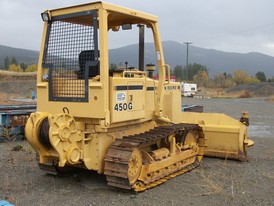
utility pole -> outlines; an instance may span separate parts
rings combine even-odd
[[[190,42],[185,42],[183,43],[187,45],[187,49],[186,60],[186,81],[188,81],[188,48],[189,44],[193,44]]]

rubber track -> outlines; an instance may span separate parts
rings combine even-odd
[[[197,124],[173,124],[175,125],[163,126],[157,127],[144,133],[134,135],[126,136],[121,139],[117,139],[110,147],[105,158],[105,169],[104,173],[107,177],[108,185],[128,190],[132,189],[137,191],[141,191],[158,185],[176,176],[189,171],[193,169],[199,165],[195,163],[190,165],[184,168],[179,171],[175,171],[174,173],[168,174],[164,177],[148,184],[141,183],[137,181],[135,185],[130,185],[127,175],[128,171],[128,162],[131,156],[131,154],[134,148],[138,148],[141,149],[146,146],[153,145],[160,141],[164,140],[171,134],[176,134],[183,131],[184,137],[190,131],[198,131],[198,135],[202,130]]]

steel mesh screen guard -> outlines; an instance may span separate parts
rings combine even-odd
[[[96,11],[89,11],[87,12],[76,13],[72,14],[53,17],[51,22],[48,25],[45,48],[43,59],[43,66],[49,69],[48,79],[49,85],[49,101],[56,101],[79,102],[88,102],[88,79],[99,74],[98,52],[97,37],[97,15]]]

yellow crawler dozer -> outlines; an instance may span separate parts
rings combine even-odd
[[[44,24],[37,76],[37,111],[31,115],[25,128],[26,138],[38,154],[40,168],[50,173],[55,172],[65,167],[80,167],[106,174],[109,185],[121,188],[141,191],[155,186],[171,178],[188,171],[198,166],[204,154],[211,156],[247,160],[246,148],[254,143],[247,137],[247,127],[248,117],[244,116],[241,122],[223,114],[197,113],[181,113],[181,102],[180,83],[170,82],[170,68],[165,62],[159,32],[157,17],[141,12],[101,2],[87,4],[46,11],[41,14]],[[139,34],[139,67],[128,67],[127,61],[125,66],[116,67],[112,65],[109,54],[110,40],[120,38],[121,42],[126,36],[121,34],[131,35],[134,30]],[[156,66],[148,62],[145,72],[144,59],[144,34],[145,28],[154,42]],[[158,81],[152,79],[152,74],[156,67],[160,76]]]

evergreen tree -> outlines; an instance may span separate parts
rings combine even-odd
[[[172,75],[174,75],[175,76],[177,81],[182,81],[183,79],[183,70],[182,66],[177,65],[174,69],[172,73]]]
[[[208,74],[208,68],[207,70],[206,66],[200,64],[195,63],[193,64],[189,64],[188,67],[187,71],[185,67],[183,70],[183,75],[184,79],[188,79],[188,80],[192,81],[194,80],[194,76],[198,74],[199,72],[204,71]],[[188,78],[185,77],[189,76],[188,77]]]
[[[264,72],[260,71],[259,70],[256,74],[256,78],[262,82],[266,82],[266,77]]]
[[[13,56],[11,60],[11,64],[18,65],[17,62],[16,58]]]
[[[117,69],[117,65],[112,63],[110,65],[110,70],[113,70]]]
[[[6,56],[4,60],[4,69],[7,70],[8,70],[10,64],[11,64],[8,56]]]
[[[24,63],[21,63],[20,66],[23,70],[24,71],[27,69],[28,65]]]

